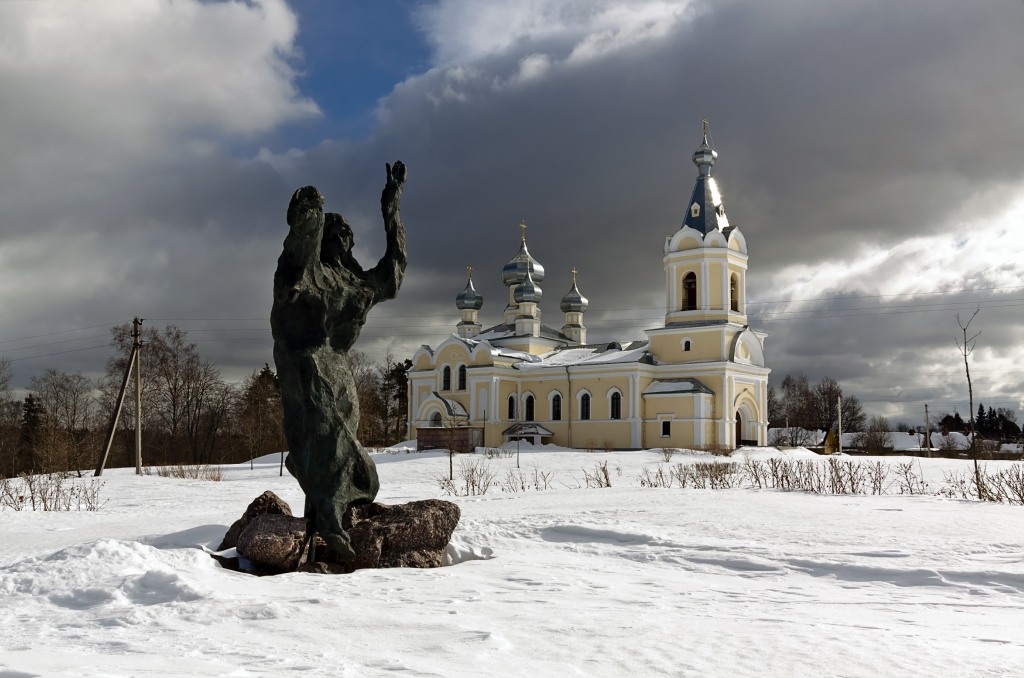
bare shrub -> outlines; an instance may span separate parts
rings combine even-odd
[[[969,476],[962,471],[958,472],[945,471],[944,476],[944,483],[943,488],[938,492],[942,496],[957,499],[976,499],[974,488],[974,476]]]
[[[990,475],[986,473],[986,487],[990,501],[1019,505],[1024,505],[1024,465],[1015,464]]]
[[[687,464],[678,463],[670,469],[670,475],[672,480],[682,489],[684,489],[692,483],[692,466]]]
[[[768,467],[763,461],[752,459],[748,457],[744,459],[743,472],[751,486],[760,489],[767,488],[770,474]]]
[[[675,452],[679,450],[676,448],[662,448],[661,453],[665,462],[670,462]]]
[[[673,483],[673,477],[672,473],[666,473],[664,466],[659,465],[656,472],[652,473],[648,467],[643,467],[638,477],[641,487],[660,488],[670,488]]]
[[[962,472],[948,472],[944,474],[944,486],[939,494],[952,498],[978,500],[1015,505],[1024,505],[1024,465],[1016,464],[993,473],[989,473],[987,468],[981,466],[977,473],[969,474]]]
[[[158,467],[143,467],[144,475],[155,475],[159,477],[168,478],[211,481],[218,482],[223,479],[223,469],[219,466],[200,464],[177,464],[177,465]]]
[[[74,479],[65,474],[22,474],[16,479],[0,478],[0,509],[9,508],[16,511],[28,510],[39,511],[98,511],[102,505],[99,494],[104,482],[96,479]]]
[[[881,495],[886,493],[888,486],[887,482],[890,468],[889,464],[886,464],[880,461],[866,464],[866,471],[869,485],[873,495]]]
[[[484,450],[485,457],[488,459],[511,458],[514,454],[514,450],[507,448],[499,448],[489,447]]]
[[[864,494],[869,475],[866,464],[851,460],[844,460],[834,457],[829,457],[827,461],[829,476],[829,491],[833,494]]]
[[[901,494],[915,495],[926,494],[928,489],[928,485],[923,479],[920,473],[914,471],[914,463],[911,461],[896,464],[895,469],[896,480]],[[918,464],[918,471],[920,471],[920,464]]]
[[[525,491],[530,489],[541,491],[550,489],[554,478],[554,473],[542,471],[535,465],[532,470],[532,474],[528,475],[524,474],[521,469],[507,468],[504,479],[497,482],[503,492],[514,493]]]
[[[706,445],[696,446],[694,449],[698,451],[702,451],[707,452],[715,456],[729,456],[733,453],[734,449],[724,445],[715,444],[711,445]]]
[[[788,491],[805,491],[819,494],[824,493],[829,485],[828,480],[828,473],[824,464],[819,464],[810,460],[793,460],[774,458],[769,458],[768,463],[772,488]]]
[[[586,487],[591,488],[600,488],[611,487],[610,473],[607,461],[603,461],[595,466],[592,471],[583,470]]]
[[[694,489],[726,489],[739,486],[741,482],[741,475],[738,470],[739,464],[732,462],[725,463],[719,462],[699,462],[689,465],[678,464],[676,468],[677,472],[675,475],[679,478],[686,475],[685,481],[689,483]],[[687,486],[681,482],[680,487]]]
[[[473,496],[484,495],[491,486],[495,484],[495,474],[485,459],[474,459],[466,460],[460,460],[457,476],[455,479],[438,476],[434,478],[444,494],[450,496]]]

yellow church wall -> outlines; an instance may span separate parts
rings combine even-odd
[[[432,388],[433,384],[431,383],[422,383],[415,386],[414,401],[417,402],[422,402],[428,397],[434,389]]]
[[[740,328],[715,326],[703,328],[699,327],[681,327],[668,332],[650,332],[651,350],[660,362],[675,363],[717,361],[725,360],[728,356],[723,352],[723,344],[727,352]],[[691,340],[690,351],[683,351],[683,342],[687,339]],[[726,335],[723,343],[722,333]]]
[[[634,446],[630,445],[631,433],[631,423],[626,421],[592,421],[573,422],[572,427],[572,447],[579,449],[599,450],[610,449],[627,449]]]
[[[695,438],[694,432],[697,422],[690,420],[671,420],[670,425],[670,436],[662,436],[662,426],[661,421],[646,421],[643,426],[643,441],[642,446],[646,448],[671,447],[676,448],[693,447]]]

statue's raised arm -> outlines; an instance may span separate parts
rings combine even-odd
[[[387,240],[387,248],[384,255],[375,267],[368,272],[367,281],[374,286],[376,299],[380,301],[394,298],[401,284],[407,264],[406,237],[400,213],[400,200],[407,174],[406,166],[399,160],[392,165],[386,164],[387,181],[381,196],[381,208]]]

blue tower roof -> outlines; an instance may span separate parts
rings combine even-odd
[[[685,217],[682,226],[688,226],[706,234],[715,229],[724,230],[730,226],[722,203],[722,197],[712,173],[712,168],[719,154],[708,143],[707,122],[705,117],[704,122],[704,133],[702,142],[693,154],[692,160],[698,169],[698,174],[690,201],[687,204]]]

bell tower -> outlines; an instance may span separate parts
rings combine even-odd
[[[718,155],[709,143],[707,121],[704,117],[702,141],[692,155],[692,161],[697,168],[697,176],[679,232],[667,239],[663,261],[666,274],[666,325],[682,322],[724,321],[743,325],[747,322],[745,309],[747,257],[745,242],[736,227],[730,225],[713,171]]]

